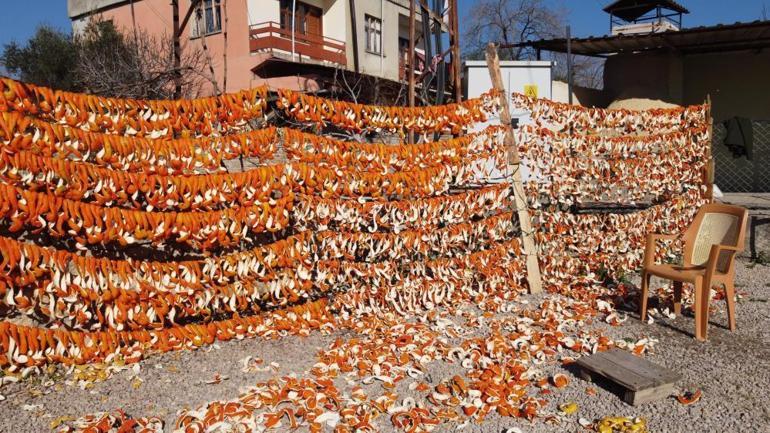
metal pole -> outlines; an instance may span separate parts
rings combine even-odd
[[[296,0],[293,0],[292,5],[292,41],[291,39],[292,47],[292,61],[295,61],[295,41],[296,19]]]
[[[415,0],[410,0],[409,34],[409,66],[407,71],[408,73],[408,91],[409,107],[412,108],[415,104],[415,79],[414,75],[415,65],[415,19],[416,21],[415,12]],[[414,132],[411,128],[409,131],[409,143],[414,143]]]
[[[568,24],[566,28],[567,46],[567,63],[568,85],[568,101],[570,105],[573,104],[573,78],[572,67],[573,69],[572,61],[571,38],[571,29]]]
[[[384,30],[385,28],[384,5],[385,0],[381,0],[380,5],[380,26],[379,30],[380,34],[379,48],[380,52],[380,75],[384,77],[384,48],[385,34]]]
[[[353,56],[354,68],[355,72],[358,73],[360,72],[359,63],[359,53],[357,33],[357,24],[355,4],[355,0],[350,0],[349,3],[351,19],[352,37]]]

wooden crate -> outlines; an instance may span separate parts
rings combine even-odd
[[[597,376],[604,378],[620,386],[624,391],[623,400],[634,406],[658,399],[664,398],[672,393],[675,383],[682,378],[679,374],[621,349],[613,349],[606,352],[599,352],[590,356],[580,358],[576,363],[580,370],[580,376],[586,380],[592,380]]]

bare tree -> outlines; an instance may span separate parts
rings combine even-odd
[[[474,58],[482,58],[487,43],[492,42],[507,44],[512,44],[533,39],[553,38],[562,33],[565,26],[565,19],[566,13],[564,9],[550,6],[545,0],[478,0],[472,9],[467,30],[464,36],[464,49],[466,56]],[[502,60],[518,60],[526,58],[531,55],[530,50],[523,47],[499,49],[499,54]]]
[[[560,38],[565,37],[567,10],[553,2],[543,0],[479,0],[471,11],[470,22],[465,37],[464,49],[468,58],[482,58],[487,42],[500,43],[504,45],[514,44],[530,40]],[[604,63],[601,59],[572,55],[573,77],[575,85],[593,88],[601,88],[603,83],[603,67]],[[535,57],[534,49],[526,47],[502,47],[498,52],[502,60],[527,60]],[[562,53],[543,53],[543,59],[555,61],[554,78],[567,81],[567,55]]]
[[[111,22],[94,19],[87,27],[84,32],[75,38],[79,53],[77,66],[79,83],[87,92],[99,95],[140,99],[168,99],[173,97],[175,73],[172,50],[172,42],[170,37],[156,37],[137,30],[134,36],[127,36],[117,30]],[[205,58],[198,49],[187,47],[182,51],[181,67],[182,77],[182,95],[189,98],[199,96],[205,83],[211,82],[212,78],[206,74]]]
[[[578,86],[596,89],[601,89],[603,86],[603,75],[605,60],[599,58],[586,56],[572,55],[572,63],[573,83]],[[568,57],[566,53],[549,53],[542,59],[554,61],[553,72],[553,79],[561,81],[568,81],[568,70],[567,63]]]
[[[595,57],[577,56],[578,58],[575,64],[575,81],[577,85],[584,87],[596,89],[602,89],[604,84],[604,72],[605,60]]]

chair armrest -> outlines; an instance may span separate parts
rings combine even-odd
[[[643,267],[646,268],[651,265],[654,264],[656,248],[656,240],[672,240],[677,239],[678,235],[671,234],[647,233],[645,252],[643,263]]]
[[[707,279],[714,275],[717,270],[718,260],[724,250],[729,253],[727,260],[727,265],[724,272],[728,272],[732,265],[736,253],[742,251],[742,249],[734,246],[718,244],[711,245],[711,247],[707,264],[706,265],[706,271]]]

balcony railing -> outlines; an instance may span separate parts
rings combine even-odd
[[[345,42],[320,35],[304,34],[297,32],[294,35],[294,52],[301,57],[305,56],[311,59],[336,63],[342,65],[347,64]],[[264,22],[250,26],[250,52],[263,51],[272,51],[277,50],[291,55],[292,49],[292,33],[290,29],[281,28],[280,24],[276,22]]]

